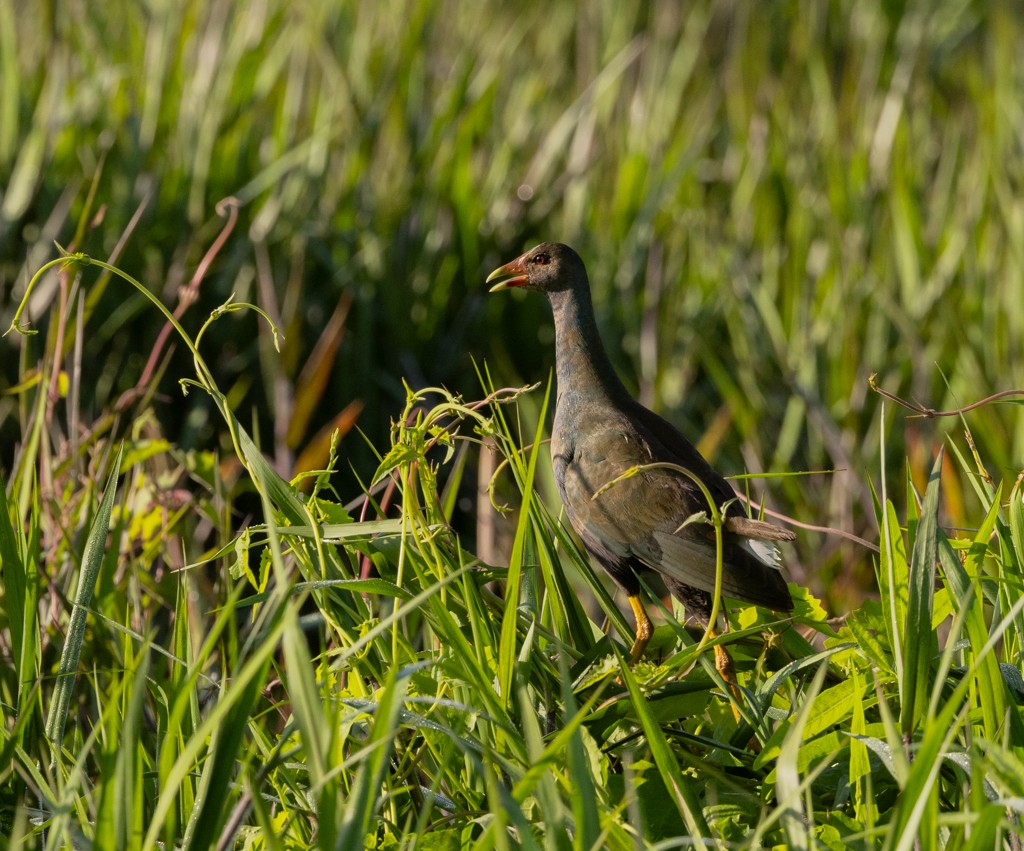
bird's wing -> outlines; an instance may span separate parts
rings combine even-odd
[[[650,455],[660,461],[668,461],[689,470],[700,478],[715,499],[719,500],[719,507],[727,502],[725,530],[739,536],[760,541],[793,541],[796,537],[793,532],[768,522],[747,517],[737,500],[737,492],[704,458],[696,448],[667,421],[637,403],[635,409],[630,412],[650,445]],[[752,552],[758,556],[769,549],[752,545]]]
[[[673,463],[688,470],[700,478],[720,505],[736,498],[737,494],[728,482],[711,466],[691,442],[666,420],[634,401],[628,413],[647,446],[653,460]]]
[[[680,583],[708,592],[715,591],[716,545],[714,530],[707,522],[686,522],[696,515],[710,513],[705,496],[693,480],[667,468],[653,468],[622,479],[617,479],[632,468],[660,460],[671,460],[699,475],[716,499],[731,500],[735,493],[692,446],[690,457],[666,456],[660,445],[635,426],[634,421],[610,412],[578,429],[571,455],[560,459],[562,495],[571,521],[587,547],[615,577],[633,561]],[[734,598],[788,611],[792,605],[772,541],[790,539],[789,531],[741,515],[728,517],[724,531],[722,593]]]
[[[635,549],[637,558],[644,564],[681,583],[711,593],[715,591],[716,563],[716,546],[691,537],[656,530],[648,541],[639,542]],[[723,548],[722,579],[722,592],[725,596],[782,611],[790,611],[793,605],[784,579],[776,562],[766,563],[761,555],[733,542],[725,542]]]

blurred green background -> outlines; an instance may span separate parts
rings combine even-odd
[[[885,435],[869,375],[893,393],[945,410],[1024,383],[1024,82],[1020,4],[967,2],[650,2],[316,2],[285,0],[20,3],[0,0],[0,325],[7,326],[29,278],[62,245],[117,264],[172,307],[225,225],[216,205],[230,195],[238,200],[239,221],[215,256],[182,323],[192,332],[231,294],[267,309],[286,334],[281,356],[251,313],[224,318],[204,337],[203,350],[243,421],[257,420],[262,444],[283,472],[323,462],[323,426],[355,424],[380,448],[410,386],[441,385],[474,399],[480,392],[473,361],[486,362],[499,386],[546,380],[553,362],[551,319],[543,299],[486,296],[485,274],[533,243],[550,239],[572,243],[588,263],[604,337],[629,387],[683,430],[724,472],[841,471],[752,482],[753,495],[805,523],[833,526],[876,540],[870,483],[905,467],[920,484],[947,431],[963,446],[962,422],[917,419],[887,404]],[[35,289],[28,319],[56,334],[60,311],[69,318],[63,346],[83,417],[100,419],[141,376],[164,322],[131,288],[88,271],[80,281],[48,276]],[[841,611],[874,582],[868,550],[807,531],[791,561],[793,578],[821,591]],[[123,407],[134,418],[151,406],[162,433],[184,448],[224,446],[220,419],[202,393],[183,398],[175,380],[192,372],[181,346],[163,366],[162,395]],[[40,339],[10,335],[0,342],[0,473],[9,471],[20,441],[19,411],[44,347]],[[1024,423],[1015,405],[992,405],[967,415],[980,459],[997,478],[1021,469]],[[367,442],[351,429],[342,439],[339,492],[353,495],[377,462]],[[949,471],[944,519],[959,524],[970,492]],[[80,303],[85,331],[76,379],[73,335]]]

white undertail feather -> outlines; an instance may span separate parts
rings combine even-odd
[[[767,566],[777,570],[782,569],[780,552],[776,546],[769,542],[750,538],[746,538],[740,542],[740,546],[745,549],[761,562]]]

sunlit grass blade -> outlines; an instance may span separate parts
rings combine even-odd
[[[3,566],[4,608],[8,623],[13,665],[17,678],[16,694],[19,713],[31,713],[31,706],[23,699],[31,692],[39,674],[38,653],[39,642],[38,613],[39,579],[37,571],[26,571],[26,564],[38,563],[38,512],[34,510],[30,519],[28,535],[18,538],[15,534],[4,482],[0,479],[0,562]],[[22,547],[31,547],[33,551],[25,553],[27,558],[22,558]]]
[[[905,642],[901,715],[901,723],[905,737],[910,738],[926,715],[926,704],[930,683],[930,668],[937,651],[937,644],[932,625],[932,606],[936,570],[940,479],[944,456],[940,450],[932,468],[918,523],[909,567],[908,594],[906,613],[907,621],[902,635]]]
[[[176,791],[183,780],[197,765],[201,755],[206,754],[211,739],[220,726],[229,718],[237,724],[238,720],[230,711],[240,702],[247,703],[251,700],[252,689],[261,687],[272,656],[276,650],[284,622],[279,617],[264,635],[240,668],[234,678],[220,690],[217,699],[193,734],[161,778],[161,794],[154,808],[142,848],[151,849],[156,847],[158,837],[176,799]],[[223,805],[223,799],[219,793],[217,803]]]
[[[49,825],[54,835],[69,838],[81,835],[81,826],[91,820],[95,805],[85,794],[88,782],[87,771],[94,754],[101,748],[101,736],[109,736],[112,742],[122,742],[123,719],[123,701],[130,688],[139,682],[125,678],[118,682],[111,695],[111,700],[104,705],[95,725],[77,741],[73,760],[63,764],[55,762],[63,777],[51,790],[46,783],[40,786],[46,793],[39,798],[43,809],[52,819]],[[117,764],[108,749],[99,759],[107,765]],[[110,787],[104,786],[103,795],[117,795],[117,779]],[[119,814],[123,824],[132,818],[123,812]],[[124,806],[125,802],[115,801],[113,807]]]
[[[959,609],[964,607],[968,609],[965,625],[969,647],[966,656],[971,677],[976,681],[978,706],[982,719],[982,728],[986,737],[996,741],[1005,713],[1005,690],[997,659],[991,655],[979,660],[978,655],[990,637],[985,614],[984,578],[979,574],[981,556],[969,556],[962,563],[947,540],[939,540],[938,555],[944,581],[950,590],[954,606]],[[987,518],[975,539],[982,554],[998,508],[998,500],[992,504]]]
[[[569,836],[573,829],[568,809],[558,792],[555,771],[548,770],[538,714],[531,702],[525,688],[520,687],[519,692],[520,714],[524,740],[531,767],[512,792],[520,802],[529,795],[543,814],[544,821],[551,827],[545,847],[553,851],[567,851],[571,847]]]
[[[704,838],[710,837],[710,829],[705,819],[691,780],[683,774],[676,756],[662,730],[652,714],[646,699],[623,656],[616,651],[621,676],[628,690],[641,727],[651,749],[652,755],[670,792],[670,796],[689,832],[689,839],[696,848],[708,848]]]
[[[126,672],[126,682],[130,684],[122,703],[123,707],[119,730],[114,729],[117,745],[110,761],[114,774],[114,783],[104,785],[105,806],[102,811],[110,830],[106,836],[98,829],[95,842],[99,845],[121,848],[137,847],[141,841],[145,826],[144,784],[143,775],[146,753],[144,727],[145,702],[149,692],[148,687],[151,659],[148,644],[131,651],[131,669]],[[125,645],[134,640],[126,636]],[[104,823],[100,819],[98,828]]]
[[[516,651],[517,621],[516,613],[520,606],[520,584],[533,516],[530,506],[535,496],[533,484],[542,445],[541,437],[550,390],[549,384],[541,410],[536,433],[527,463],[520,472],[522,500],[516,532],[509,563],[509,569],[505,590],[505,612],[502,622],[499,655],[499,680],[502,697],[507,708],[514,704],[511,690]]]
[[[237,793],[233,787],[239,762],[245,764],[246,758],[240,756],[240,750],[255,703],[264,686],[265,674],[270,664],[270,654],[262,654],[262,665],[254,668],[243,684],[233,683],[233,700],[227,701],[217,726],[211,733],[208,750],[197,789],[197,805],[185,826],[184,847],[190,851],[201,851],[212,846],[226,822]]]
[[[311,787],[317,803],[321,847],[334,847],[338,827],[337,818],[336,781],[331,781],[328,771],[333,754],[332,730],[336,725],[325,712],[310,663],[306,640],[292,619],[286,623],[282,642],[292,711],[300,733]]]
[[[68,626],[68,634],[61,657],[56,683],[46,722],[46,735],[59,754],[83,644],[88,613],[106,550],[108,533],[123,449],[123,444],[114,456],[102,499],[96,511],[84,549],[75,600]]]
[[[964,843],[963,848],[967,851],[988,851],[1001,846],[996,840],[1000,832],[1000,827],[1005,817],[1005,809],[997,804],[992,803],[985,806],[977,813],[977,817],[972,821],[969,840]]]
[[[866,701],[870,707],[870,698],[864,698],[863,683],[851,677],[823,690],[820,686],[814,697],[814,713],[806,716],[792,716],[780,725],[765,744],[763,749],[754,762],[755,768],[770,765],[772,761],[781,758],[781,750],[791,735],[790,730],[795,723],[800,723],[801,737],[808,742],[826,731],[837,726],[842,727],[847,725],[854,711],[854,707]]]
[[[909,561],[906,554],[906,546],[893,503],[887,502],[879,509],[883,512],[880,523],[884,531],[879,567],[877,575],[882,604],[886,615],[885,626],[894,667],[901,690],[906,682],[906,660],[907,592],[909,576]]]
[[[854,704],[849,731],[850,737],[849,782],[853,793],[854,813],[856,820],[863,825],[866,832],[872,831],[878,818],[878,807],[873,794],[873,778],[870,758],[867,746],[860,740],[867,735],[867,726],[864,704],[858,701]],[[859,674],[855,669],[851,676],[857,688],[862,688]]]
[[[364,845],[371,820],[377,808],[380,787],[395,737],[399,715],[408,685],[408,679],[396,669],[391,669],[378,694],[378,703],[373,718],[373,724],[365,746],[362,750],[363,756],[355,772],[352,782],[352,791],[341,810],[335,848],[356,848]]]
[[[572,780],[574,791],[572,798],[573,818],[576,832],[575,848],[597,848],[601,831],[601,821],[596,784],[600,780],[592,775],[592,763],[588,762],[587,746],[596,747],[592,740],[588,743],[584,743],[583,732],[574,729],[568,744],[568,775]],[[560,659],[559,671],[562,687],[562,700],[567,716],[571,717],[578,712],[577,702],[572,690],[568,667],[565,660]]]
[[[827,664],[823,662],[802,697],[801,705],[792,720],[781,746],[775,769],[781,822],[790,848],[798,849],[810,847],[808,832],[808,827],[813,828],[812,815],[804,806],[803,795],[805,787],[801,782],[797,764],[799,753],[805,734],[805,727],[813,709],[818,710],[817,697],[822,687],[827,669]]]
[[[995,660],[994,650],[1016,613],[1024,608],[1024,596],[993,630],[987,641],[979,648],[967,674],[960,679],[930,724],[924,731],[894,811],[892,828],[887,834],[883,848],[907,851],[914,846],[919,830],[924,830],[933,837],[939,805],[938,779],[943,757],[949,750],[951,742],[967,719],[972,703],[970,699],[973,683],[984,680],[985,674],[974,670],[988,659]]]

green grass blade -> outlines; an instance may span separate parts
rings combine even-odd
[[[937,643],[932,625],[932,614],[938,542],[938,517],[940,480],[944,455],[940,450],[932,468],[919,519],[909,568],[908,595],[906,613],[907,619],[903,637],[905,642],[901,715],[901,723],[904,735],[908,740],[921,723],[927,712],[927,701],[930,684],[930,666],[937,652]]]
[[[963,564],[947,540],[941,539],[938,548],[939,562],[944,580],[950,590],[953,603],[958,610],[964,607],[968,608],[965,626],[970,649],[967,655],[972,677],[976,680],[978,691],[977,702],[982,714],[984,735],[993,740],[998,739],[1002,721],[1005,716],[1005,690],[997,659],[990,655],[980,661],[978,655],[989,639],[985,610],[985,597],[981,587],[981,578],[976,573],[972,576],[965,567],[972,562],[968,558]],[[992,507],[994,513],[998,505],[998,500]]]
[[[149,694],[148,684],[151,662],[150,647],[146,645],[138,649],[131,661],[132,669],[126,672],[126,678],[130,678],[131,688],[126,697],[115,761],[115,778],[111,803],[117,848],[135,848],[140,845],[145,828],[144,813],[144,759],[146,751],[144,710],[145,701]],[[132,639],[125,638],[126,645]]]
[[[622,678],[627,688],[642,729],[650,747],[655,762],[689,833],[689,839],[697,849],[703,849],[708,847],[704,840],[712,834],[704,817],[700,803],[695,793],[690,779],[683,775],[677,759],[663,731],[653,715],[645,697],[623,656],[616,651]]]
[[[574,786],[572,798],[573,817],[576,833],[573,846],[578,849],[590,849],[599,847],[599,839],[601,831],[601,821],[596,783],[598,779],[593,776],[591,764],[588,758],[582,730],[574,730],[568,742],[568,774]],[[562,699],[566,716],[573,717],[578,711],[576,698],[572,691],[571,680],[566,662],[560,657],[559,673],[562,685]]]
[[[220,726],[230,718],[237,726],[238,719],[230,710],[239,703],[250,703],[254,690],[262,687],[271,657],[276,650],[283,625],[279,616],[263,635],[250,656],[220,693],[215,703],[167,771],[161,775],[161,794],[154,808],[142,847],[146,851],[157,847],[157,839],[176,800],[176,791],[186,775],[192,772]],[[213,790],[222,806],[220,797],[227,789]],[[231,741],[220,746],[225,754]]]
[[[502,623],[499,650],[499,680],[502,698],[507,711],[513,704],[512,683],[517,655],[515,644],[518,628],[517,612],[520,606],[520,583],[522,576],[523,563],[532,522],[531,504],[535,497],[533,485],[541,449],[543,445],[542,434],[550,391],[549,383],[541,409],[536,433],[525,470],[522,475],[522,503],[510,560],[505,589],[505,611]]]
[[[102,499],[95,515],[85,546],[75,601],[68,627],[68,634],[61,657],[56,683],[46,723],[46,735],[59,754],[85,633],[87,615],[106,550],[106,545],[123,448],[123,443],[114,457]]]
[[[798,768],[798,759],[806,725],[813,707],[817,711],[817,697],[822,687],[827,669],[827,662],[822,662],[805,693],[801,704],[790,724],[782,744],[776,764],[776,773],[779,805],[782,826],[786,834],[789,848],[801,849],[810,848],[809,826],[813,827],[809,820],[813,815],[805,810],[802,798],[803,786]]]
[[[399,716],[408,684],[408,679],[392,667],[380,691],[378,704],[369,738],[364,749],[366,755],[359,767],[352,782],[352,793],[346,801],[334,848],[357,848],[364,847],[369,825],[377,806],[380,786],[395,739]]]
[[[17,678],[17,693],[19,710],[29,712],[28,706],[24,704],[23,698],[38,676],[37,650],[38,646],[38,616],[37,605],[39,590],[38,575],[36,571],[26,571],[12,521],[4,483],[0,479],[0,567],[2,571],[5,598],[3,606],[7,619],[15,674]],[[32,517],[32,528],[36,528],[37,514]]]
[[[1005,809],[995,803],[984,806],[973,820],[970,829],[970,836],[963,846],[964,851],[989,851],[1000,846],[997,842],[997,837],[1001,823],[1006,815]]]
[[[893,813],[893,820],[883,846],[884,850],[907,851],[913,848],[923,824],[932,827],[936,824],[939,804],[938,779],[944,755],[949,752],[951,742],[966,719],[971,707],[969,696],[973,683],[983,681],[985,677],[972,669],[995,659],[993,651],[1018,610],[1024,609],[1024,597],[1015,606],[996,627],[986,642],[979,648],[970,672],[961,678],[932,722],[925,728],[920,744],[915,751],[909,774]]]
[[[212,733],[197,793],[197,806],[186,826],[183,842],[186,851],[200,851],[212,847],[227,819],[237,793],[234,788],[240,750],[254,706],[264,686],[271,659],[270,653],[261,653],[261,663],[254,667],[243,683],[232,683],[232,700],[226,702],[218,724]]]
[[[907,613],[906,608],[909,567],[904,540],[893,503],[888,501],[883,506],[883,517],[881,523],[884,533],[878,576],[881,599],[887,617],[885,623],[890,646],[892,650],[894,666],[901,689],[906,681],[904,654],[907,646],[906,635]]]

